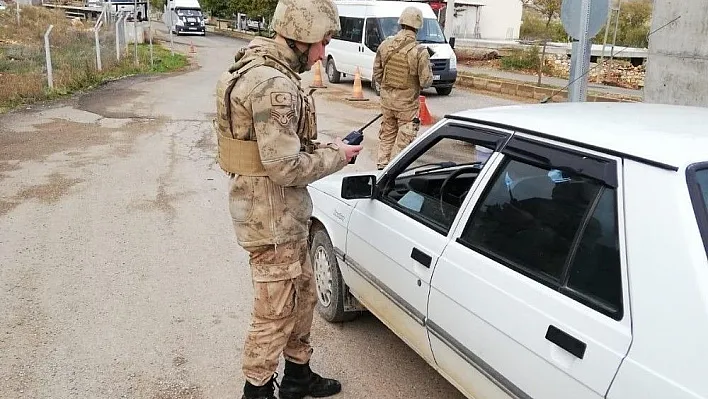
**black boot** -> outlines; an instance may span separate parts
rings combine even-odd
[[[253,385],[247,381],[244,386],[244,391],[242,399],[276,399],[274,392],[274,385],[275,377],[272,377],[266,384],[262,386],[257,386]]]
[[[279,387],[279,399],[301,399],[308,395],[315,398],[331,396],[341,392],[341,385],[337,380],[324,378],[315,373],[310,369],[309,364],[300,365],[286,360],[283,378]]]

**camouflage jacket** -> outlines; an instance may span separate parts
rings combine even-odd
[[[397,51],[402,51],[405,46],[416,41],[416,34],[411,30],[401,29],[396,35],[386,38],[378,48],[375,56],[373,68],[373,79],[381,85],[381,106],[395,111],[405,111],[416,109],[419,105],[418,97],[422,88],[430,87],[433,82],[432,69],[430,65],[430,57],[425,47],[419,44],[415,45],[406,55],[408,68],[406,72],[401,72],[400,79],[406,79],[409,83],[405,89],[398,89],[387,86],[384,77],[387,65],[383,64]],[[395,73],[400,73],[396,69]]]
[[[299,75],[295,71],[299,64],[298,58],[291,49],[268,38],[256,38],[247,47],[240,50],[230,71],[236,70],[255,60],[267,59],[269,64],[254,67],[245,72],[236,82],[230,94],[230,123],[234,138],[242,140],[255,140],[266,176],[234,175],[230,186],[229,205],[238,243],[244,247],[286,243],[306,239],[308,235],[312,204],[306,185],[343,168],[347,163],[344,151],[333,144],[306,149],[317,134],[315,109],[312,97],[303,92]],[[222,93],[226,78],[222,77],[217,85],[217,93]],[[224,110],[218,109],[219,123],[229,123],[223,120]],[[226,106],[217,99],[217,108]]]

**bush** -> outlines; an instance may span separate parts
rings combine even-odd
[[[530,40],[534,41],[547,39],[548,41],[559,42],[568,42],[568,36],[564,29],[560,20],[552,20],[548,26],[548,30],[546,30],[546,21],[536,13],[531,11],[527,11],[523,13],[520,31],[520,40]]]

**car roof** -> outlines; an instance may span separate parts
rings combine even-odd
[[[529,104],[473,109],[457,112],[447,116],[459,119],[469,119],[536,132],[561,140],[581,143],[586,146],[595,147],[680,168],[695,162],[708,161],[708,108],[665,104],[606,102],[568,102],[564,103]]]
[[[360,7],[362,14],[378,17],[399,17],[404,8],[411,6],[421,10],[424,18],[437,18],[429,4],[420,2],[408,1],[365,0],[335,0],[334,3],[339,6],[344,6],[348,11],[350,6]]]

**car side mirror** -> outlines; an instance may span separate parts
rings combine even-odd
[[[343,178],[341,192],[341,197],[345,199],[352,199],[373,198],[375,189],[376,177],[373,175],[364,175],[362,176],[350,176]]]
[[[450,37],[448,42],[449,42],[450,47],[453,49],[455,48],[455,41],[456,41],[455,37]]]

